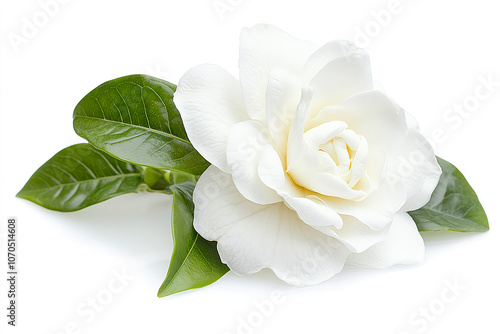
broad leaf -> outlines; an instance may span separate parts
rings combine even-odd
[[[218,254],[215,242],[205,240],[194,230],[193,223],[194,205],[192,199],[194,184],[190,182],[187,182],[170,186],[174,196],[172,210],[172,231],[174,243],[174,248],[168,272],[166,277],[158,292],[159,297],[167,296],[182,291],[194,288],[199,288],[211,284],[223,276],[229,269],[226,265],[222,263]]]
[[[91,144],[117,158],[131,163],[161,169],[180,171],[200,176],[209,164],[194,148],[188,139],[179,113],[173,102],[173,96],[176,86],[166,81],[145,75],[131,75],[106,82],[93,90],[80,101],[74,110],[74,128],[77,134],[88,140]]]
[[[31,201],[51,210],[62,211],[66,212],[79,210],[122,194],[137,192],[139,187],[142,183],[142,167],[120,161],[93,147],[89,144],[77,144],[61,150],[38,169],[32,176],[17,196]]]
[[[420,231],[439,231],[444,230],[464,232],[474,232],[487,231],[489,228],[487,217],[483,208],[480,203],[476,194],[460,171],[450,163],[440,158],[437,158],[440,165],[443,171],[438,184],[431,197],[430,201],[423,207],[409,213],[416,223]]]

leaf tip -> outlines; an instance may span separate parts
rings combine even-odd
[[[188,289],[179,290],[178,288],[177,290],[169,288],[168,284],[165,288],[165,284],[162,284],[159,289],[157,295],[158,298],[163,298],[186,290]]]
[[[14,196],[17,198],[19,198],[27,200],[32,200],[27,195],[25,189],[25,187],[24,187]]]

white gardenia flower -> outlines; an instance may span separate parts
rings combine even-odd
[[[221,260],[237,274],[248,275],[270,267],[280,279],[292,284],[305,285],[324,281],[339,272],[345,264],[377,268],[422,261],[424,254],[423,242],[414,222],[407,212],[425,206],[437,184],[441,171],[429,143],[420,133],[414,120],[382,91],[374,88],[368,55],[349,41],[331,41],[320,47],[310,42],[297,39],[272,26],[259,25],[242,31],[240,39],[239,80],[216,65],[200,65],[188,71],[180,80],[174,99],[182,117],[189,138],[196,149],[212,164],[199,179],[194,192],[194,227],[204,239],[216,241]]]

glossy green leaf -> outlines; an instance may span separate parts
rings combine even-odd
[[[139,187],[142,183],[142,168],[128,163],[117,160],[89,144],[78,144],[66,148],[57,153],[37,170],[18,194],[17,197],[26,199],[52,210],[67,212],[79,210],[122,194],[137,192]]]
[[[178,184],[186,182],[196,183],[197,182],[197,178],[190,174],[179,172],[169,172],[168,180],[169,179],[171,184]]]
[[[210,284],[222,277],[229,269],[226,265],[221,262],[216,246],[216,242],[208,241],[204,239],[197,233],[193,227],[194,204],[192,200],[192,196],[194,185],[191,181],[170,186],[174,196],[172,211],[172,232],[174,243],[174,248],[168,272],[166,277],[158,292],[159,297],[167,296],[182,291],[195,288],[199,288]]]
[[[149,167],[144,170],[144,181],[151,191],[161,191],[170,194],[172,193],[169,189],[171,184],[165,176],[169,173],[152,167]]]
[[[160,169],[180,171],[200,176],[209,164],[194,148],[188,139],[179,113],[173,102],[173,96],[176,86],[164,80],[144,75],[131,75],[106,82],[93,90],[82,99],[75,108],[73,125],[77,134],[88,140],[91,144],[117,158],[131,163]]]
[[[437,158],[440,165],[443,171],[438,184],[431,197],[430,201],[423,207],[409,213],[417,224],[419,231],[441,231],[443,230],[465,232],[479,232],[488,230],[489,226],[486,214],[476,194],[463,175],[457,168],[450,163],[440,158]]]
[[[187,182],[196,183],[197,179],[194,175],[186,173],[175,171],[165,171],[150,167],[146,167],[143,174],[145,183],[148,187],[147,190],[151,192],[160,192],[168,194],[172,194],[172,190],[170,188],[172,185]]]

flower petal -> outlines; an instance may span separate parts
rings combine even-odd
[[[249,120],[232,125],[229,132],[227,150],[227,162],[230,168],[234,183],[242,195],[249,200],[258,204],[268,204],[282,201],[282,198],[275,191],[264,184],[260,179],[257,170],[264,148],[272,143],[272,139],[266,129],[258,122],[253,120]]]
[[[378,91],[369,91],[353,96],[339,105],[325,108],[308,124],[307,128],[312,128],[317,125],[336,120],[340,120],[346,122],[352,130],[366,138],[370,149],[370,155],[374,152],[384,152],[387,157],[387,174],[387,181],[394,191],[405,190],[407,201],[402,210],[407,211],[415,210],[424,205],[429,199],[438,181],[441,172],[431,147],[427,140],[418,132],[414,121],[408,121],[405,111],[384,94]],[[368,161],[373,158],[369,156]],[[383,137],[379,133],[384,133]]]
[[[387,225],[382,229],[375,231],[365,224],[352,216],[342,215],[343,225],[339,228],[335,226],[315,226],[315,228],[322,232],[335,238],[342,242],[352,251],[356,253],[359,253],[364,251],[375,244],[379,243],[385,239],[389,231],[390,224]]]
[[[335,163],[329,158],[325,152],[320,152],[316,149],[310,146],[310,142],[305,141],[301,146],[301,155],[295,161],[292,166],[288,166],[287,172],[292,178],[295,183],[311,191],[328,196],[333,196],[348,199],[353,199],[358,198],[366,194],[363,190],[357,190],[353,189],[339,176],[334,174],[334,169],[325,162],[329,161],[332,166]],[[346,167],[348,170],[349,163]],[[346,161],[349,162],[349,157]],[[346,149],[346,154],[348,154]]]
[[[344,129],[346,129],[348,125],[341,121],[332,121],[321,124],[309,130],[304,133],[304,140],[310,143],[311,147],[318,149],[320,145],[325,143],[331,140],[335,137],[342,133]]]
[[[367,54],[363,50],[359,49],[352,55],[335,59],[324,66],[310,82],[310,86],[314,87],[315,93],[311,105],[312,112],[311,117],[315,117],[322,108],[338,104],[355,94],[366,91],[371,90],[373,86],[369,58]]]
[[[415,210],[425,205],[429,200],[439,180],[441,173],[441,169],[437,161],[433,150],[430,144],[423,135],[413,130],[410,130],[406,139],[402,144],[399,154],[395,154],[389,158],[389,169],[397,172],[401,182],[393,183],[393,187],[402,187],[406,189],[408,198],[402,209],[404,211],[410,211]]]
[[[423,261],[425,252],[424,247],[424,243],[415,223],[407,213],[400,212],[395,215],[388,234],[387,239],[373,246],[361,253],[352,253],[348,259],[348,264],[353,266],[377,268],[385,268],[397,264],[411,264],[418,263]]]
[[[245,275],[257,272],[264,268],[271,268],[279,278],[291,284],[300,285],[316,284],[333,276],[342,269],[345,260],[349,253],[348,249],[340,242],[310,227],[300,220],[295,212],[289,209],[283,204],[259,205],[244,199],[232,183],[230,176],[211,165],[203,174],[197,183],[194,194],[195,212],[194,227],[205,239],[216,240],[220,257],[236,274]]]
[[[386,227],[392,220],[395,213],[399,211],[406,201],[406,192],[402,187],[392,188],[388,183],[383,183],[379,188],[360,201],[355,201],[338,198],[324,196],[320,196],[325,203],[341,215],[349,215],[354,217],[365,224],[373,230],[377,231]]]
[[[288,133],[301,97],[300,79],[293,75],[282,70],[276,69],[269,74],[269,80],[266,92],[266,105],[267,127],[276,144],[276,148],[283,154],[286,154],[286,148],[288,137]]]
[[[304,129],[306,121],[306,117],[308,113],[311,100],[314,94],[314,89],[311,87],[303,87],[301,91],[301,98],[296,110],[289,132],[287,146],[286,158],[287,160],[287,168],[289,169],[293,167],[293,166],[299,158],[302,152],[303,139],[304,133]]]
[[[181,78],[174,96],[174,101],[180,113],[190,141],[198,152],[207,160],[222,170],[227,171],[226,154],[227,137],[230,125],[249,119],[244,106],[241,91],[237,80],[227,72],[218,66],[205,64],[195,67],[184,74]]]
[[[356,148],[356,153],[351,163],[351,177],[349,182],[349,186],[352,187],[360,180],[364,172],[367,165],[368,155],[368,145],[365,138],[363,136],[359,136],[360,140],[357,150]]]
[[[333,226],[337,228],[341,228],[343,224],[343,220],[337,212],[323,203],[316,195],[310,195],[306,197],[295,197],[291,196],[285,192],[277,191],[283,198],[286,204],[291,208],[296,211],[300,218],[306,223],[311,226]]]
[[[239,62],[241,87],[242,87],[246,108],[251,118],[265,123],[266,119],[266,102],[265,98],[270,72],[275,69],[282,69],[290,73],[300,75],[303,67],[308,58],[317,47],[311,42],[297,39],[285,32],[273,26],[269,25],[260,24],[250,28],[246,28],[242,30],[240,37],[240,55]]]
[[[344,121],[350,129],[366,138],[370,150],[386,151],[400,144],[405,138],[408,131],[404,111],[392,102],[386,95],[381,92],[372,90],[351,96],[340,104],[323,108],[315,118],[310,121],[307,125],[306,129],[310,129],[320,124],[331,121]]]
[[[293,182],[288,174],[284,172],[285,165],[284,158],[281,158],[275,150],[270,145],[264,149],[261,160],[259,163],[258,171],[260,179],[269,187],[281,193],[284,192],[294,197],[305,197],[305,190]]]
[[[265,184],[276,191],[290,208],[294,210],[305,223],[311,226],[326,226],[333,225],[340,228],[343,223],[341,218],[336,211],[326,205],[321,199],[314,195],[309,194],[301,187],[299,187],[293,182],[288,174],[284,173],[282,161],[276,152],[269,146],[264,149],[258,170],[260,177]]]
[[[325,44],[315,51],[308,59],[303,69],[303,76],[306,82],[310,82],[317,73],[326,65],[330,62],[338,58],[354,56],[361,51],[357,48],[353,42],[345,40],[334,40]]]

